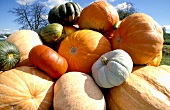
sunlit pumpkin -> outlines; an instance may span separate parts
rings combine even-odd
[[[122,49],[129,53],[133,60],[134,64],[146,64],[152,61],[159,54],[163,47],[163,43],[164,41],[163,36],[163,32],[161,27],[153,18],[146,14],[142,13],[136,13],[131,15],[130,15],[121,21],[120,26],[114,31],[114,35],[112,38],[112,45],[113,49]]]
[[[58,78],[66,72],[68,67],[68,64],[66,59],[60,55],[55,51],[51,48],[45,45],[38,45],[34,47],[30,50],[29,55],[29,59],[31,63],[38,67],[42,70],[46,72],[51,78],[56,78],[54,79]]]
[[[118,21],[119,21],[119,16],[117,11],[114,6],[105,1],[96,1],[94,2],[93,2],[82,10],[78,23],[80,28],[85,29],[92,29],[100,32],[105,35],[105,37],[109,38],[109,36],[110,38],[113,30],[112,26]]]
[[[91,73],[91,67],[94,62],[103,54],[109,51],[111,51],[111,45],[109,41],[100,33],[92,30],[78,30],[65,38],[61,43],[58,50],[58,53],[65,58],[68,62],[68,71],[76,71],[83,72],[89,74]]]

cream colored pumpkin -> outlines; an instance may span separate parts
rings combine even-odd
[[[119,49],[111,51],[110,51],[104,54],[93,64],[92,69],[92,75],[95,81],[98,85],[99,86],[105,88],[110,88],[116,86],[118,86],[124,82],[130,75],[132,71],[133,65],[132,59],[131,58],[129,54],[123,50]]]
[[[68,72],[60,77],[55,84],[54,89],[54,98],[53,102],[54,110],[105,110],[106,108],[105,100],[104,96],[99,88],[95,83],[93,79],[88,75],[84,73],[78,72]]]
[[[38,45],[42,45],[42,42],[38,34],[35,32],[31,30],[20,30],[18,31],[17,31],[10,35],[6,40],[16,45],[18,48],[20,52],[20,62],[15,66],[31,66],[34,65],[30,63],[28,57],[29,52],[34,46]]]
[[[54,83],[50,77],[38,69],[34,67],[21,66],[14,69],[13,69],[0,73],[0,110],[50,110],[50,109],[52,106]]]
[[[139,67],[139,66],[133,68],[133,71],[128,79],[121,85],[117,87],[111,88],[108,94],[107,95],[107,99],[108,109],[111,110],[169,110],[170,108],[170,74],[166,71],[158,67],[152,66],[147,66]]]

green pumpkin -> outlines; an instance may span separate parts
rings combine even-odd
[[[0,41],[0,70],[3,71],[11,69],[15,67],[16,65],[20,60],[20,53],[18,48],[14,44],[7,41]]]
[[[132,71],[133,67],[133,62],[131,58],[128,53],[120,49],[115,49],[117,50],[110,51],[104,54],[93,64],[92,69],[92,75],[95,81],[98,85],[99,86],[103,88],[111,88],[115,86],[118,86],[124,82],[130,75]]]
[[[51,23],[53,24],[48,24],[46,27],[42,28],[41,33],[40,31],[40,36],[42,40],[45,45],[51,46],[55,45],[60,44],[60,43],[66,36],[66,34],[62,25],[58,23]]]
[[[82,10],[82,8],[78,3],[74,2],[67,2],[67,3],[56,6],[49,11],[48,18],[49,23],[59,23],[63,25],[73,25],[77,23],[81,12]]]

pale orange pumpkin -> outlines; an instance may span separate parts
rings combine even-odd
[[[41,45],[43,44],[38,34],[35,32],[31,30],[20,30],[18,31],[17,31],[11,34],[6,40],[16,45],[18,48],[20,52],[20,62],[15,66],[33,66],[33,64],[31,64],[28,58],[29,51],[35,46],[37,45]]]
[[[163,38],[163,32],[161,27],[153,18],[146,14],[142,13],[137,13],[130,15],[121,21],[120,26],[114,31],[114,35],[112,38],[112,48],[115,49],[122,49],[126,51],[131,56],[134,63],[135,64],[146,64],[150,62],[157,57],[161,50],[162,51],[164,39]]]
[[[112,27],[115,23],[119,21],[119,16],[117,11],[114,6],[105,1],[96,1],[92,3],[83,9],[80,15],[79,19],[78,24],[81,29],[92,29],[100,32],[107,38],[113,37],[112,36],[113,29]]]
[[[49,110],[52,106],[53,97],[53,93],[54,83],[50,77],[40,70],[35,67],[21,66],[10,70],[0,73],[0,110],[45,110]]]
[[[111,51],[111,45],[109,41],[100,33],[96,31],[90,30],[78,30],[65,38],[61,43],[58,50],[58,53],[65,58],[68,62],[68,71],[76,71],[83,72],[89,74],[91,73],[91,67],[96,60],[103,54],[109,51]]]

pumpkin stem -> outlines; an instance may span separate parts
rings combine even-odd
[[[118,27],[119,29],[119,27],[121,23],[121,21],[116,22],[113,26],[113,28],[115,31]]]
[[[101,56],[101,60],[102,64],[107,65],[108,61],[108,60],[105,56]]]

